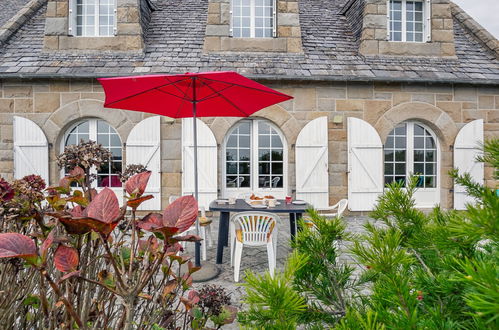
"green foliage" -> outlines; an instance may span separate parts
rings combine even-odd
[[[298,326],[314,329],[320,329],[326,326],[333,326],[344,316],[348,305],[354,300],[356,283],[352,280],[354,268],[339,261],[338,242],[350,238],[345,232],[345,224],[339,219],[327,220],[319,215],[313,210],[308,210],[309,216],[314,224],[314,228],[308,228],[305,223],[301,223],[303,230],[299,232],[292,244],[295,250],[283,272],[278,272],[272,279],[268,273],[264,275],[256,275],[250,272],[246,272],[246,282],[245,286],[247,295],[246,302],[249,306],[248,310],[239,314],[239,321],[242,325],[256,329],[294,329]]]
[[[371,215],[379,222],[365,225],[366,234],[354,243],[352,250],[358,261],[367,267],[361,278],[370,284],[370,293],[363,298],[361,306],[350,306],[345,317],[340,323],[339,328],[379,329],[384,328],[473,329],[499,329],[499,198],[496,193],[496,187],[486,187],[472,181],[469,174],[460,174],[455,170],[450,173],[457,183],[466,187],[469,194],[478,202],[468,205],[465,212],[446,211],[436,208],[428,215],[416,209],[413,195],[416,188],[415,178],[410,178],[407,189],[396,183],[388,186]],[[495,140],[486,142],[484,149],[485,153],[482,159],[497,167],[499,160],[499,141]]]
[[[249,271],[246,272],[246,281],[243,285],[246,289],[246,294],[245,303],[250,306],[247,311],[239,313],[238,320],[240,324],[255,329],[295,329],[302,314],[306,311],[307,307],[305,298],[296,291],[293,286],[293,274],[303,268],[306,262],[306,258],[297,253],[293,253],[289,259],[286,267],[283,272],[276,272],[273,279],[268,272],[262,275],[258,275]]]

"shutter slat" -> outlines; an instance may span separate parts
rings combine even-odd
[[[458,168],[461,174],[470,173],[473,180],[478,183],[483,184],[484,180],[484,163],[476,161],[476,157],[482,155],[482,151],[480,147],[484,140],[483,125],[483,119],[475,120],[467,124],[461,129],[456,138],[454,146],[454,168]],[[475,200],[466,193],[466,188],[455,183],[454,192],[454,208],[458,210],[466,210],[466,203],[473,203]]]
[[[153,195],[154,198],[142,203],[138,210],[161,210],[161,169],[160,144],[161,140],[160,135],[160,125],[161,123],[159,115],[142,120],[131,130],[126,143],[126,165],[139,164],[143,165],[152,172],[144,195]]]
[[[380,137],[374,128],[366,122],[358,118],[348,117],[348,166],[349,170],[348,177],[348,187],[349,209],[353,211],[368,211],[372,210],[378,197],[383,191],[383,149]]]
[[[210,203],[218,197],[218,179],[217,175],[218,165],[218,156],[216,140],[210,128],[201,120],[197,119],[198,165],[198,188],[199,196],[198,201],[199,207],[203,206],[207,209]],[[187,118],[182,120],[182,195],[194,195],[194,159],[193,118]]]
[[[14,175],[15,179],[19,179],[27,175],[34,174],[40,175],[44,180],[49,185],[48,145],[47,139],[41,128],[31,120],[18,116],[14,116]]]
[[[320,117],[308,123],[301,131],[298,136],[295,147],[296,153],[296,198],[307,201],[316,208],[323,208],[329,206],[329,191],[328,168],[328,117]]]

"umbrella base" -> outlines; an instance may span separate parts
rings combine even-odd
[[[201,269],[193,274],[192,273],[193,282],[199,283],[200,282],[206,282],[211,280],[217,278],[220,273],[220,269],[214,264],[207,261],[206,261],[202,263],[202,265]],[[187,266],[185,263],[182,267]]]

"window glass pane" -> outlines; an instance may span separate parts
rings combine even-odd
[[[393,161],[394,159],[394,152],[391,150],[385,150],[384,153],[385,158],[385,162],[388,161]]]
[[[268,135],[260,135],[259,138],[259,147],[270,147],[270,136]]]
[[[405,176],[396,176],[395,179],[395,181],[402,184],[403,185],[405,185],[406,179],[405,181]]]
[[[239,174],[250,174],[250,163],[248,162],[240,162],[239,165]]]
[[[260,189],[261,188],[270,188],[271,182],[271,177],[269,176],[259,176],[258,180]]]
[[[229,138],[227,143],[227,147],[237,147],[237,136],[235,135],[231,135]]]
[[[250,123],[246,122],[242,123],[241,123],[238,128],[239,130],[239,134],[246,134],[246,135],[250,134]]]
[[[250,137],[248,136],[239,136],[239,147],[242,148],[249,148],[250,146]]]
[[[229,188],[233,188],[238,187],[237,182],[237,176],[227,176],[226,181],[226,186]]]
[[[414,140],[414,148],[421,149],[425,148],[424,147],[424,138],[420,137],[415,137]]]
[[[237,163],[235,162],[229,162],[227,163],[226,164],[226,170],[227,174],[237,174]]]
[[[281,149],[273,149],[271,154],[272,160],[273,161],[282,161],[283,159],[283,150]]]
[[[239,179],[239,187],[250,187],[251,183],[250,177],[248,176],[240,176]]]
[[[435,151],[427,151],[426,154],[426,159],[424,159],[428,162],[432,162],[436,160],[435,155]]]
[[[397,150],[395,154],[395,161],[400,162],[405,162],[406,158],[406,151],[404,150]]]
[[[237,149],[226,149],[226,160],[228,161],[232,161],[237,160]]]
[[[394,138],[390,136],[389,136],[386,141],[385,147],[388,148],[394,148]]]
[[[424,174],[424,163],[415,163],[414,166],[414,174]]]
[[[405,175],[406,171],[406,168],[405,163],[396,163],[395,166],[395,174],[400,175]]]
[[[259,163],[259,174],[271,174],[270,169],[270,163],[264,162],[266,163]]]
[[[393,171],[394,173],[393,167],[394,169],[393,163],[385,163],[384,172],[385,175],[390,175],[394,174]]]
[[[427,137],[426,139],[426,143],[425,147],[428,149],[433,149],[435,148],[435,144],[433,138],[431,137]]]
[[[414,135],[423,136],[425,132],[425,129],[419,125],[415,124],[414,127]]]
[[[279,174],[283,174],[283,164],[279,162],[277,163],[272,163],[271,170],[272,168],[272,174],[274,175]]]
[[[424,151],[422,150],[414,150],[414,161],[419,162],[423,162],[424,160]]]
[[[395,144],[395,148],[405,148],[406,146],[406,138],[404,137],[396,137]]]
[[[425,170],[426,169],[425,175],[435,175],[436,173],[435,168],[435,164],[433,163],[428,163],[427,162]]]
[[[425,187],[428,188],[432,188],[436,187],[436,178],[437,177],[433,176],[428,177],[428,175],[425,179]]]
[[[280,136],[276,135],[273,135],[272,138],[272,148],[281,148],[283,147],[282,142]]]
[[[102,144],[103,147],[110,147],[109,144],[109,136],[108,134],[104,135],[102,134],[98,134],[97,137],[97,143]]]
[[[250,159],[250,149],[240,149],[239,152],[239,160],[242,161],[249,161]]]
[[[259,160],[262,161],[270,161],[270,149],[259,149]]]

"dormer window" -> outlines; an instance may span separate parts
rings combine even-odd
[[[73,35],[89,37],[106,36],[114,36],[116,29],[116,11],[115,0],[69,0],[74,5],[70,9],[70,13],[75,21],[73,25],[70,25],[70,29],[75,29],[75,31],[70,31]]]
[[[430,41],[430,29],[429,25],[430,11],[430,1],[428,0],[413,1],[405,0],[388,0],[388,37],[390,41],[407,42],[423,42]]]
[[[268,38],[276,36],[275,20],[276,14],[276,0],[232,0],[232,8],[231,31],[233,37],[242,38]]]

